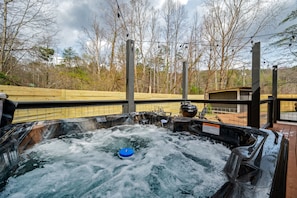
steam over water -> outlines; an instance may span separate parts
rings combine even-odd
[[[161,128],[151,125],[137,125],[131,126],[125,125],[101,130],[73,135],[57,139],[48,140],[37,145],[23,154],[23,160],[14,177],[10,177],[4,191],[0,193],[0,197],[12,197],[16,198],[27,197],[33,198],[38,197],[123,197],[203,197],[211,196],[228,180],[222,171],[230,153],[229,149],[220,144],[215,144],[187,133],[174,133],[165,128]],[[118,150],[124,147],[131,147],[136,151],[131,159],[120,159],[117,155]]]

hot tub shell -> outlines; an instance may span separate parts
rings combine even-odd
[[[46,121],[24,123],[8,125],[0,128],[0,133],[1,137],[0,142],[0,180],[2,189],[4,188],[7,180],[18,166],[21,154],[27,149],[44,140],[79,133],[126,124],[151,124],[167,128],[175,132],[187,131],[191,133],[215,142],[221,143],[229,147],[232,151],[225,166],[222,168],[229,179],[212,197],[285,197],[288,148],[288,142],[282,134],[270,130],[236,126],[202,120],[194,118],[182,117],[172,117],[151,112],[140,112],[127,114],[100,116],[75,119],[70,119]],[[199,149],[198,143],[196,148]]]

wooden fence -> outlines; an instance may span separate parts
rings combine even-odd
[[[77,101],[100,100],[126,100],[126,92],[91,91],[85,90],[48,89],[46,88],[40,88],[13,86],[0,85],[0,91],[8,94],[10,100],[15,102],[24,101]],[[79,107],[71,108],[56,108],[44,109],[16,110],[14,122],[23,122],[39,120],[46,120],[93,116],[97,115],[116,114],[122,113],[122,107],[118,105],[118,106]],[[136,111],[143,111],[147,110],[156,111],[160,109],[166,112],[170,112],[176,116],[179,112],[180,103],[161,103],[157,104],[136,105]],[[182,94],[169,94],[139,93],[135,93],[135,100],[164,99],[182,99]],[[294,111],[294,102],[281,102],[281,111]],[[297,98],[297,94],[279,94],[278,98]],[[204,95],[188,95],[189,100],[193,99],[194,100],[204,99]],[[265,112],[267,109],[267,105],[261,105],[261,112]],[[261,100],[267,99],[269,94],[261,95]],[[198,106],[198,110],[202,110],[204,104],[194,104]]]
[[[126,92],[117,92],[99,91],[77,90],[56,89],[38,88],[29,87],[13,86],[0,85],[0,92],[3,92],[9,95],[9,99],[13,101],[62,101],[93,100],[126,100]],[[144,100],[151,99],[181,99],[183,95],[179,94],[171,94],[139,93],[135,93],[135,99],[137,100],[146,99]],[[203,99],[203,95],[189,95],[189,99]]]
[[[38,88],[15,86],[8,86],[0,85],[0,92],[6,93],[9,97],[9,99],[15,102],[28,101],[85,101],[104,100],[102,101],[111,100],[126,100],[126,92],[120,92],[97,91],[77,90],[55,89]],[[32,109],[25,110],[19,109],[16,110],[14,119],[14,123],[41,120],[46,120],[70,118],[112,114],[118,114],[122,113],[122,106],[118,105],[117,106],[111,105],[113,106],[99,106],[85,107],[63,108]],[[141,111],[147,110],[152,111],[160,110],[161,109],[166,112],[170,112],[174,114],[178,114],[180,105],[179,103],[174,104],[170,103],[160,103],[158,104],[151,104],[137,105],[136,110]],[[183,95],[177,94],[163,94],[135,93],[135,100],[174,99],[181,99]],[[204,95],[188,95],[189,99],[203,99]],[[201,108],[203,108],[203,104],[200,104]]]

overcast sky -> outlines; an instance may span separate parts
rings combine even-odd
[[[86,26],[92,19],[95,13],[100,15],[97,10],[104,8],[107,1],[112,1],[117,2],[114,0],[56,0],[57,6],[57,10],[56,19],[58,24],[59,32],[58,36],[60,41],[57,46],[61,52],[64,48],[71,47],[77,50],[80,48],[80,44],[78,42],[79,35],[82,31],[82,27]],[[201,10],[202,0],[177,0],[181,3],[185,5],[188,12],[192,12],[196,9]],[[150,2],[154,7],[159,8],[161,7],[165,0],[150,0]],[[120,4],[128,0],[118,0],[119,4]]]
[[[59,39],[58,48],[58,53],[61,53],[63,49],[69,47],[73,47],[77,51],[81,48],[78,42],[82,29],[82,27],[87,26],[92,19],[95,13],[100,15],[99,10],[104,9],[105,5],[107,1],[112,1],[117,2],[114,0],[56,0],[57,8],[56,20],[57,20],[59,32],[58,35]],[[184,4],[189,15],[197,9],[201,14],[203,12],[202,5],[203,0],[177,0]],[[297,8],[297,0],[279,0],[286,2],[287,9],[285,9],[282,15],[285,16],[293,10]],[[156,8],[160,8],[165,0],[152,0],[150,1]],[[120,4],[128,0],[118,0],[119,4]],[[264,0],[270,3],[276,0]]]

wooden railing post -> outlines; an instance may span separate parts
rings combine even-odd
[[[271,112],[272,114],[273,123],[276,123],[277,119],[277,100],[276,102],[277,98],[277,72],[278,68],[277,70],[277,65],[274,65],[273,68],[272,73],[273,71],[272,76],[272,89],[273,105],[273,111]]]
[[[252,97],[251,112],[249,112],[254,114],[250,117],[250,126],[257,128],[260,128],[260,42],[258,42],[254,44],[252,51]]]
[[[182,98],[183,100],[187,100],[188,98],[188,72],[187,63],[185,60],[183,63],[183,72],[182,87],[182,95],[183,93]]]
[[[126,41],[126,100],[128,101],[128,105],[124,105],[123,112],[126,113],[135,112],[136,108],[135,110],[134,93],[134,41],[129,39],[129,40]]]
[[[273,119],[274,105],[274,101],[273,96],[268,96],[267,112],[267,119],[268,127],[273,127]]]

